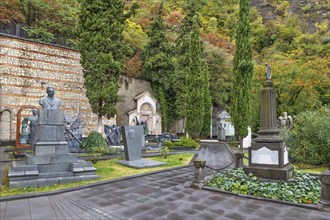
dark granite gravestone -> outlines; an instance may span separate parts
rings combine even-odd
[[[100,178],[95,173],[96,170],[91,163],[83,160],[79,160],[76,155],[69,154],[68,149],[68,143],[65,141],[64,134],[65,127],[64,122],[64,111],[58,109],[61,102],[57,99],[44,100],[39,102],[42,103],[43,109],[38,111],[38,115],[36,137],[36,141],[32,154],[26,154],[26,161],[14,161],[8,175],[10,188],[37,187],[84,180],[90,180]],[[55,90],[47,88],[48,98],[52,98]]]
[[[123,126],[121,130],[122,130],[123,141],[124,145],[125,156],[125,160],[117,161],[120,163],[124,165],[136,168],[142,168],[159,166],[165,164],[164,162],[153,161],[153,160],[142,159],[141,156],[142,147],[144,143],[143,142],[144,133],[143,126]]]

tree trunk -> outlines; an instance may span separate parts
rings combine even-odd
[[[243,138],[240,137],[239,141],[240,139],[239,143],[240,141],[240,146],[239,150],[242,154],[243,152]]]
[[[101,133],[101,135],[103,131],[102,127],[103,129],[102,116],[98,116],[97,127],[97,132]]]

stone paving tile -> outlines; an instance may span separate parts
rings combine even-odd
[[[29,203],[31,214],[31,218],[34,219],[57,219],[57,214],[56,214],[48,197],[43,197],[41,198],[33,198],[29,199]]]
[[[146,215],[154,216],[154,219],[156,219],[160,217],[162,217],[168,214],[170,211],[159,207],[155,207],[157,208],[154,208],[150,210],[145,212]]]
[[[311,220],[329,220],[330,218],[330,213],[316,211],[312,210],[308,215],[306,219]]]
[[[245,217],[243,213],[239,214],[241,213],[236,212],[234,213],[229,213],[223,216],[228,218],[231,219],[240,220],[241,219],[245,219]]]
[[[30,212],[28,199],[24,199],[20,200],[15,200],[6,202],[6,210],[3,216],[1,216],[3,220],[4,219],[25,219],[23,220],[31,219],[31,214]]]

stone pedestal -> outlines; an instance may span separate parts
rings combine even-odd
[[[26,154],[26,161],[13,162],[12,170],[9,172],[10,184],[10,188],[39,187],[76,181],[89,180],[100,178],[95,173],[96,169],[92,167],[92,163],[83,160],[79,160],[76,155],[69,154],[67,141],[66,143],[64,139],[64,114],[63,110],[39,110],[38,115],[37,134],[36,141],[32,154]]]
[[[191,187],[197,189],[202,189],[205,183],[205,179],[204,170],[206,163],[206,161],[199,158],[198,158],[193,162],[195,167],[194,179],[192,183]]]
[[[321,189],[321,195],[317,207],[318,205],[318,209],[321,209],[319,210],[330,212],[330,170],[328,170],[321,174],[320,179],[322,184]]]

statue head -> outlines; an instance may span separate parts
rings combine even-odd
[[[54,96],[55,92],[54,88],[52,86],[48,86],[50,87],[47,87],[46,93],[48,94],[48,97],[52,98]]]

